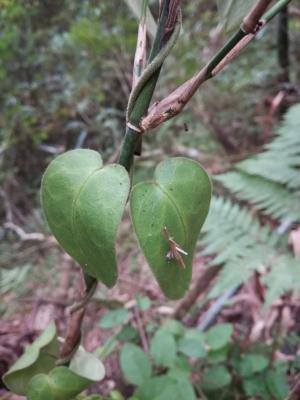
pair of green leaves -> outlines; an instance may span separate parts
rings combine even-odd
[[[92,354],[85,352],[84,348],[79,348],[70,363],[69,367],[56,367],[56,361],[59,355],[58,347],[58,341],[55,324],[51,323],[46,329],[25,352],[3,377],[3,381],[12,392],[21,395],[26,395],[28,400],[69,400],[90,386],[90,385],[103,379],[105,373],[103,364]]]
[[[106,286],[111,287],[115,284],[117,277],[117,267],[115,251],[115,243],[118,229],[130,191],[130,180],[127,172],[122,166],[115,164],[104,166],[100,155],[96,151],[79,149],[68,152],[56,158],[48,167],[43,177],[41,194],[42,204],[50,229],[60,244],[82,267],[86,273],[103,282]],[[173,299],[181,298],[188,288],[191,278],[193,253],[198,235],[208,212],[211,194],[211,185],[207,174],[197,162],[183,158],[172,158],[161,162],[156,169],[153,181],[139,183],[131,190],[130,199],[131,214],[135,231],[141,247],[152,270],[166,296]]]

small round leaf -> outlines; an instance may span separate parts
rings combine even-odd
[[[232,325],[228,323],[223,323],[225,324],[219,324],[209,329],[206,334],[206,342],[211,350],[219,350],[230,342],[231,337],[233,330]]]
[[[231,376],[228,370],[225,366],[219,365],[220,366],[215,366],[210,368],[205,371],[202,377],[202,386],[205,391],[212,391],[221,389],[224,387],[228,386],[231,382]]]
[[[155,360],[156,364],[168,367],[172,366],[176,357],[176,343],[174,338],[172,334],[162,329],[156,332],[151,342],[150,349],[151,353]]]
[[[133,344],[127,343],[122,349],[120,356],[120,363],[122,371],[127,381],[135,385],[140,385],[148,379],[151,375],[151,366],[149,360],[143,351],[137,346]]]

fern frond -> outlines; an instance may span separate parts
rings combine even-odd
[[[204,255],[218,254],[218,263],[220,263],[220,259],[224,259],[225,262],[230,259],[244,255],[247,249],[251,250],[255,247],[257,250],[257,245],[265,247],[268,246],[270,252],[279,241],[280,237],[276,231],[271,231],[268,225],[261,227],[258,219],[254,217],[246,208],[242,208],[228,199],[221,197],[213,197],[208,217],[203,229],[205,236],[200,242],[206,246]],[[216,264],[215,259],[212,263]]]
[[[300,104],[296,104],[286,113],[285,118],[278,130],[275,139],[267,145],[265,147],[265,151],[258,155],[245,160],[237,164],[236,167],[239,170],[252,175],[257,175],[272,181],[286,185],[290,189],[300,189]]]
[[[244,258],[233,261],[227,262],[222,268],[209,294],[209,298],[213,298],[218,297],[224,293],[227,290],[231,288],[247,282],[253,274],[257,267],[256,260],[246,260]]]
[[[272,268],[269,273],[264,276],[263,282],[268,288],[266,295],[266,304],[270,304],[279,297],[288,291],[300,291],[300,261],[296,259],[289,255],[285,255],[278,258],[273,264]]]
[[[243,283],[256,271],[264,273],[264,282],[267,287],[266,299],[268,304],[288,290],[300,290],[300,262],[294,258],[287,246],[287,235],[280,235],[275,229],[271,230],[268,225],[261,225],[260,220],[251,213],[248,209],[222,197],[213,197],[207,220],[203,228],[204,236],[200,243],[205,248],[201,254],[214,257],[209,265],[223,265],[209,297],[215,297],[221,295],[223,291]],[[265,152],[235,165],[236,171],[214,177],[239,198],[253,204],[258,209],[276,219],[288,218],[294,221],[300,221],[300,103],[289,110],[274,140],[265,147]]]
[[[289,255],[289,251],[281,236],[276,231],[272,231],[268,225],[261,226],[259,220],[250,213],[245,207],[241,207],[229,200],[222,197],[213,197],[209,214],[203,229],[204,236],[199,243],[205,247],[201,255],[210,256],[214,256],[209,265],[223,265],[212,290],[209,297],[216,297],[220,295],[226,290],[234,286],[242,284],[248,280],[254,271],[265,271],[268,267],[272,266],[273,260],[276,260],[280,254]]]
[[[214,179],[222,183],[227,189],[236,194],[237,194],[240,199],[245,200],[254,205],[258,209],[275,219],[289,219],[293,221],[300,221],[300,191],[296,192],[286,189],[286,187],[278,183],[261,177],[240,172],[229,172],[224,174],[215,176]]]

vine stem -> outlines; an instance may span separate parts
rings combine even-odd
[[[157,56],[162,48],[170,38],[176,24],[177,11],[180,4],[180,0],[163,0],[161,4],[157,31],[149,57],[148,64]],[[145,84],[136,99],[130,115],[130,121],[134,126],[138,126],[142,117],[147,113],[160,73],[162,67],[160,67]],[[140,140],[141,140],[141,134],[127,125],[125,136],[121,150],[119,160],[118,162],[125,167],[127,171],[130,171],[134,160],[134,155]]]
[[[212,266],[204,271],[197,280],[195,284],[182,301],[178,304],[173,313],[173,318],[178,320],[182,320],[184,316],[188,314],[189,310],[193,307],[197,299],[202,293],[206,291],[209,286],[220,270],[220,266]]]
[[[80,278],[78,284],[78,292],[81,299],[79,302],[74,304],[69,310],[69,317],[66,330],[65,339],[61,347],[60,352],[60,356],[56,363],[58,365],[68,365],[75,353],[79,346],[81,339],[81,328],[86,309],[86,305],[91,298],[95,291],[97,286],[97,280],[81,271],[80,274]]]
[[[140,125],[143,131],[147,131],[156,127],[179,114],[204,82],[214,77],[227,65],[241,53],[245,46],[249,44],[261,29],[283,9],[292,1],[290,0],[280,0],[265,13],[267,6],[272,2],[269,0],[258,0],[243,21],[239,29],[202,69],[193,77],[179,87],[164,99],[154,104],[149,110],[148,114],[142,118]]]

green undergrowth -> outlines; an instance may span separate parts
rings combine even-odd
[[[284,400],[289,390],[287,378],[289,372],[295,373],[298,369],[298,359],[292,362],[273,361],[274,348],[272,344],[255,343],[244,345],[247,341],[247,337],[240,334],[238,338],[231,323],[221,323],[210,328],[206,332],[184,326],[181,322],[170,319],[166,320],[161,324],[157,321],[148,318],[144,328],[144,338],[141,343],[140,331],[136,326],[133,316],[137,313],[130,309],[119,308],[106,313],[99,322],[100,328],[114,332],[106,342],[94,352],[103,360],[117,353],[124,381],[128,386],[131,396],[127,397],[116,391],[105,397],[98,396],[99,399],[110,399],[167,400],[172,399],[185,400],[193,400],[200,397],[207,400],[241,398],[254,397],[261,400]],[[137,309],[142,319],[152,305],[150,300],[143,296],[136,296]],[[297,346],[300,338],[294,335],[286,338],[280,337],[276,338],[276,348],[280,349],[289,345]],[[84,396],[79,399],[94,399]]]

